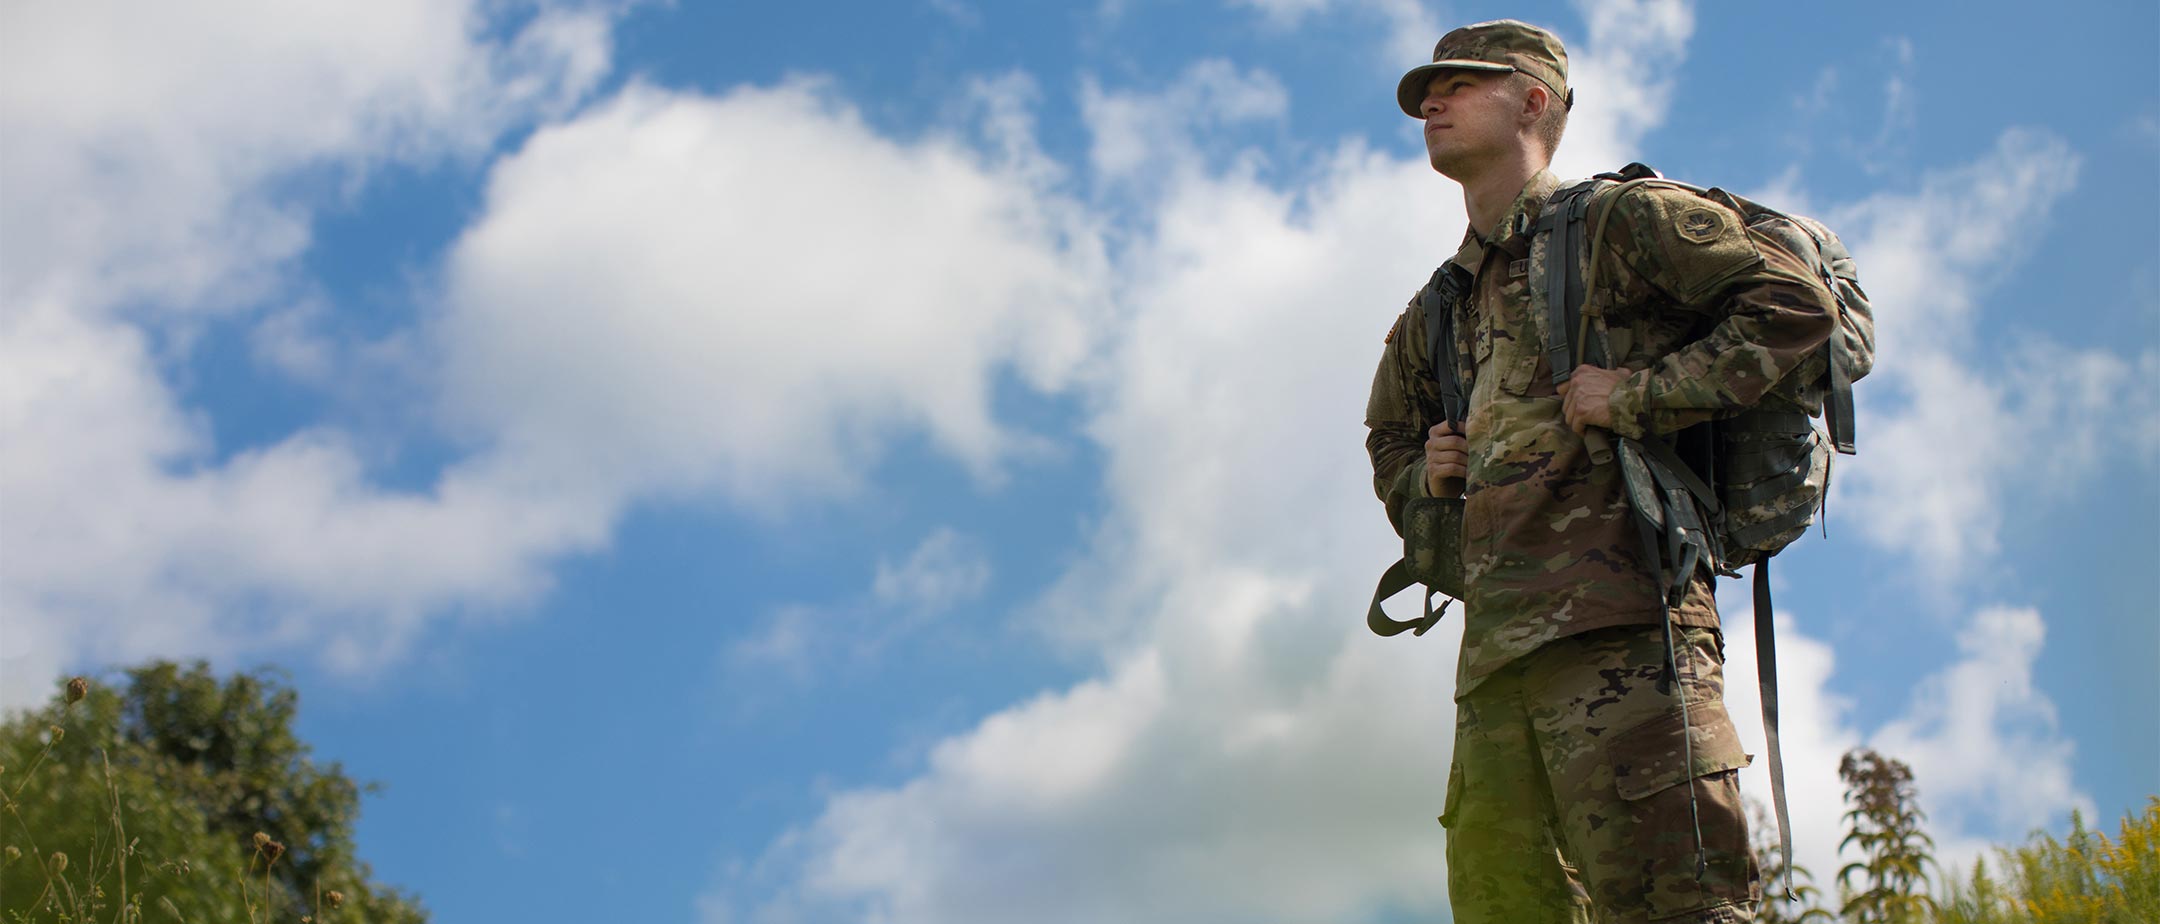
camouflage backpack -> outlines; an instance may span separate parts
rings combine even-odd
[[[1872,307],[1858,284],[1854,261],[1838,237],[1814,219],[1791,215],[1726,192],[1667,180],[1639,163],[1562,189],[1552,195],[1535,231],[1552,237],[1546,251],[1571,257],[1540,267],[1550,337],[1546,348],[1556,384],[1565,381],[1579,362],[1608,365],[1602,316],[1582,312],[1587,293],[1595,286],[1601,254],[1589,245],[1602,239],[1608,212],[1598,214],[1595,228],[1585,234],[1595,207],[1642,185],[1656,185],[1686,190],[1738,215],[1749,229],[1775,240],[1810,264],[1836,299],[1837,326],[1819,354],[1775,386],[1755,408],[1658,440],[1641,440],[1645,467],[1660,481],[1686,490],[1700,508],[1700,518],[1681,517],[1693,555],[1683,552],[1670,576],[1681,588],[1692,568],[1680,567],[1690,557],[1719,574],[1736,575],[1740,566],[1765,561],[1807,530],[1826,495],[1831,451],[1854,453],[1852,384],[1871,370],[1873,353]],[[1631,499],[1646,507],[1663,506],[1631,492]],[[1815,429],[1810,417],[1821,414],[1827,433]],[[1631,489],[1642,480],[1631,471]]]
[[[1549,361],[1556,385],[1566,381],[1579,362],[1610,367],[1602,316],[1582,310],[1597,278],[1600,243],[1611,209],[1599,209],[1635,187],[1652,184],[1686,190],[1738,215],[1746,226],[1806,260],[1835,298],[1836,326],[1819,353],[1775,385],[1754,408],[1661,438],[1621,439],[1616,454],[1647,555],[1662,566],[1667,606],[1677,605],[1697,567],[1732,577],[1742,565],[1752,564],[1758,672],[1774,802],[1784,856],[1792,855],[1779,740],[1774,634],[1768,560],[1807,530],[1826,501],[1832,452],[1855,452],[1852,384],[1871,370],[1874,350],[1872,308],[1858,282],[1855,261],[1836,235],[1814,219],[1784,213],[1718,189],[1706,189],[1662,178],[1640,163],[1560,189],[1548,201],[1534,233],[1548,238],[1545,253],[1565,256],[1530,268],[1534,281],[1543,273]],[[1613,453],[1607,433],[1592,430],[1592,457]],[[1827,434],[1811,422],[1820,413]]]

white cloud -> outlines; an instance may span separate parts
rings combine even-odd
[[[572,120],[547,126],[494,168],[484,211],[456,244],[426,329],[402,332],[407,389],[440,384],[441,419],[466,451],[419,491],[382,487],[353,436],[318,426],[254,447],[217,446],[206,412],[185,405],[151,350],[200,316],[251,311],[305,243],[311,201],[272,194],[296,172],[474,152],[518,117],[549,114],[590,85],[606,62],[605,21],[547,9],[501,43],[477,35],[487,23],[441,4],[372,8],[343,34],[336,15],[283,25],[285,7],[198,11],[145,50],[139,28],[65,19],[58,7],[10,8],[7,38],[58,44],[96,62],[145,54],[152,77],[93,87],[72,111],[17,93],[6,97],[8,222],[0,329],[0,544],[8,548],[0,609],[1,704],[26,703],[68,660],[313,649],[333,668],[379,665],[432,617],[520,604],[545,588],[553,559],[602,545],[626,504],[705,491],[765,506],[859,488],[890,435],[919,432],[987,478],[1035,441],[990,419],[989,392],[1005,374],[1039,390],[1066,387],[1089,352],[1101,256],[1085,217],[1045,190],[1058,173],[1033,150],[1012,105],[1027,89],[1011,80],[984,83],[975,96],[992,156],[942,134],[903,144],[876,136],[850,109],[803,83],[712,98],[635,86]],[[290,371],[320,377],[324,357],[304,302],[269,318],[253,339],[262,358]],[[13,245],[74,198],[88,217],[24,252]],[[7,64],[48,83],[74,71],[11,59]],[[155,139],[148,154],[121,142]]]
[[[2133,445],[2153,427],[2109,428],[2125,398],[2150,421],[2152,398],[2127,389],[2130,361],[2102,348],[2077,352],[2035,340],[2011,369],[1974,355],[1973,336],[1983,292],[2014,266],[2051,208],[2074,185],[2080,159],[2060,139],[2015,128],[2002,134],[1994,150],[1970,165],[1927,173],[1916,193],[1883,193],[1826,216],[1850,245],[1877,313],[1877,372],[1857,386],[1860,455],[1842,467],[1836,505],[1857,512],[1867,538],[1886,549],[1910,555],[1939,583],[1967,573],[1998,549],[2002,509],[1995,499],[2045,473],[2053,482],[2074,482],[2092,469],[2120,432]],[[1979,450],[1978,427],[2032,425],[2068,439],[2051,441],[2047,460]]]
[[[2073,744],[2061,735],[2055,706],[2034,684],[2033,667],[2047,634],[2039,612],[2030,608],[1990,607],[1975,614],[1957,634],[1958,662],[1920,682],[1909,710],[1871,736],[1876,748],[1911,764],[1933,824],[1946,833],[1945,842],[1972,841],[1956,852],[1966,860],[1987,840],[2009,840],[2058,821],[2073,806],[2092,816],[2092,803],[2072,782]]]
[[[954,25],[967,29],[974,29],[981,25],[982,13],[964,0],[928,0],[928,4],[932,10],[948,18]]]
[[[8,206],[0,216],[0,302],[11,310],[33,299],[55,299],[89,312],[140,300],[154,310],[242,308],[308,240],[307,208],[277,194],[274,182],[310,167],[359,172],[384,161],[419,161],[482,150],[506,127],[537,112],[558,111],[585,93],[608,68],[609,23],[595,12],[543,7],[506,41],[480,34],[493,26],[474,4],[417,0],[309,7],[229,0],[189,4],[9,4],[0,28],[0,183]]]
[[[1967,865],[1990,844],[2017,842],[2033,829],[2057,825],[2073,808],[2092,814],[2091,798],[2072,783],[2075,749],[2060,727],[2052,700],[2033,681],[2046,629],[2039,612],[2028,608],[1985,607],[1960,622],[1956,660],[1917,680],[1891,719],[1869,733],[1858,726],[1855,703],[1837,690],[1838,661],[1830,645],[1807,633],[1812,621],[1781,609],[1777,631],[1780,726],[1795,855],[1826,894],[1835,895],[1835,871],[1860,857],[1850,849],[1840,852],[1844,786],[1837,773],[1842,754],[1862,745],[1907,763],[1914,770],[1916,788],[1939,859],[1947,866]],[[1752,603],[1745,584],[1734,583],[1719,597],[1728,639],[1727,705],[1756,761],[1742,773],[1743,791],[1768,808],[1771,791],[1761,722]]]
[[[926,537],[903,563],[896,565],[883,559],[878,563],[873,584],[873,596],[882,603],[933,612],[945,609],[979,595],[989,581],[992,566],[979,544],[948,527],[941,527]]]
[[[1556,173],[1568,177],[1584,177],[1642,159],[1639,143],[1646,133],[1664,121],[1694,24],[1692,5],[1680,0],[1621,0],[1579,4],[1592,40],[1585,46],[1567,43],[1570,53],[1569,83],[1576,96],[1565,138],[1552,163]]]
[[[389,495],[369,485],[354,447],[338,433],[313,429],[221,460],[207,419],[178,399],[157,349],[185,352],[200,318],[245,314],[282,287],[290,259],[306,247],[312,199],[296,192],[328,174],[357,184],[375,165],[477,154],[511,124],[574,104],[608,68],[610,22],[597,12],[539,6],[504,38],[487,35],[502,26],[468,4],[410,1],[333,7],[234,2],[186,5],[10,4],[0,17],[0,376],[0,546],[7,548],[0,612],[0,705],[24,704],[65,664],[88,653],[113,660],[305,641],[333,665],[353,666],[397,645],[427,610],[519,599],[545,582],[516,557],[585,546],[594,538],[563,505],[534,509],[498,490],[451,476],[426,495]],[[255,338],[267,361],[319,375],[316,346],[282,314]],[[487,553],[499,536],[523,537],[508,560]]]
[[[1014,368],[1038,388],[1057,388],[1071,378],[1098,309],[1099,249],[1083,217],[1029,180],[1042,172],[1025,163],[1004,171],[955,141],[934,137],[908,146],[886,140],[814,86],[800,83],[709,98],[635,86],[571,123],[546,127],[493,172],[486,211],[454,247],[443,313],[431,330],[446,370],[447,403],[456,426],[492,447],[487,459],[523,479],[616,497],[656,491],[715,490],[750,504],[859,488],[887,435],[918,430],[986,476],[1026,442],[990,419],[989,392],[999,371]]]
[[[1163,183],[1203,168],[1208,158],[1199,143],[1207,131],[1246,122],[1281,119],[1287,112],[1289,97],[1275,76],[1260,70],[1241,72],[1229,60],[1209,59],[1189,65],[1174,84],[1157,93],[1104,91],[1092,77],[1082,81],[1080,106],[1091,133],[1090,163],[1095,176],[1105,184],[1136,185],[1144,193],[1158,193]]]
[[[1270,27],[1279,31],[1291,31],[1315,15],[1369,14],[1380,22],[1379,33],[1383,36],[1381,60],[1374,61],[1377,71],[1400,70],[1431,59],[1430,50],[1445,30],[1437,16],[1420,0],[1229,0],[1228,6],[1249,8],[1258,11]]]

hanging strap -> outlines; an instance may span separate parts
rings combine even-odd
[[[1753,581],[1755,637],[1761,706],[1768,754],[1772,796],[1785,870],[1785,901],[1797,900],[1793,890],[1793,855],[1779,734],[1779,703],[1777,691],[1775,642],[1768,557],[1755,564]]]
[[[1823,414],[1828,434],[1836,451],[1846,454],[1856,454],[1850,351],[1845,344],[1842,330],[1834,330],[1825,346],[1829,377],[1829,388],[1824,401]],[[1836,279],[1827,280],[1835,293]]]
[[[1437,591],[1428,585],[1420,595],[1423,604],[1421,618],[1416,620],[1396,620],[1386,614],[1382,606],[1382,602],[1418,582],[1412,576],[1407,560],[1401,558],[1382,574],[1368,611],[1368,628],[1381,637],[1390,637],[1410,630],[1414,636],[1421,636],[1435,625],[1445,613],[1449,600],[1444,600],[1437,609],[1431,603]]]
[[[1665,669],[1679,706],[1682,722],[1683,763],[1689,789],[1689,812],[1696,853],[1695,877],[1699,883],[1707,871],[1707,858],[1701,831],[1692,752],[1692,726],[1686,694],[1680,678],[1671,611],[1674,596],[1665,591],[1668,583],[1663,554],[1677,519],[1662,503],[1642,503],[1641,498],[1655,498],[1658,492],[1647,460],[1642,456],[1640,443],[1631,439],[1621,439],[1618,455],[1631,502],[1646,565],[1658,587],[1665,652]],[[1684,588],[1690,572],[1681,572],[1678,585]]]

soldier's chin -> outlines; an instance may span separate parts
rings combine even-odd
[[[1435,150],[1428,148],[1429,164],[1435,171],[1452,179],[1461,180],[1472,160],[1460,151],[1444,149]]]

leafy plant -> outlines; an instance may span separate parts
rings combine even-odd
[[[362,789],[335,764],[319,765],[292,729],[298,696],[273,674],[241,673],[220,681],[202,662],[188,667],[157,661],[128,671],[123,688],[75,677],[45,709],[0,721],[0,906],[10,924],[128,922],[154,918],[186,922],[303,921],[342,924],[423,924],[428,916],[416,899],[370,880],[370,869],[356,858],[352,831]]]
[[[1785,891],[1789,860],[1778,838],[1774,820],[1760,803],[1749,800],[1750,824],[1754,851],[1760,871],[1764,900],[1755,920],[1761,924],[1802,924],[1813,921],[1835,921],[1835,915],[1821,905],[1822,890],[1814,884],[1812,872],[1803,865],[1791,864],[1792,900],[1786,901]]]
[[[1848,752],[1840,762],[1839,774],[1846,784],[1846,801],[1851,807],[1843,814],[1849,830],[1838,849],[1856,845],[1863,859],[1842,866],[1837,877],[1842,899],[1839,916],[1856,924],[1905,924],[1929,920],[1937,911],[1936,902],[1926,891],[1930,878],[1927,868],[1934,865],[1934,841],[1921,829],[1926,815],[1917,807],[1913,773],[1905,763],[1863,748]]]

